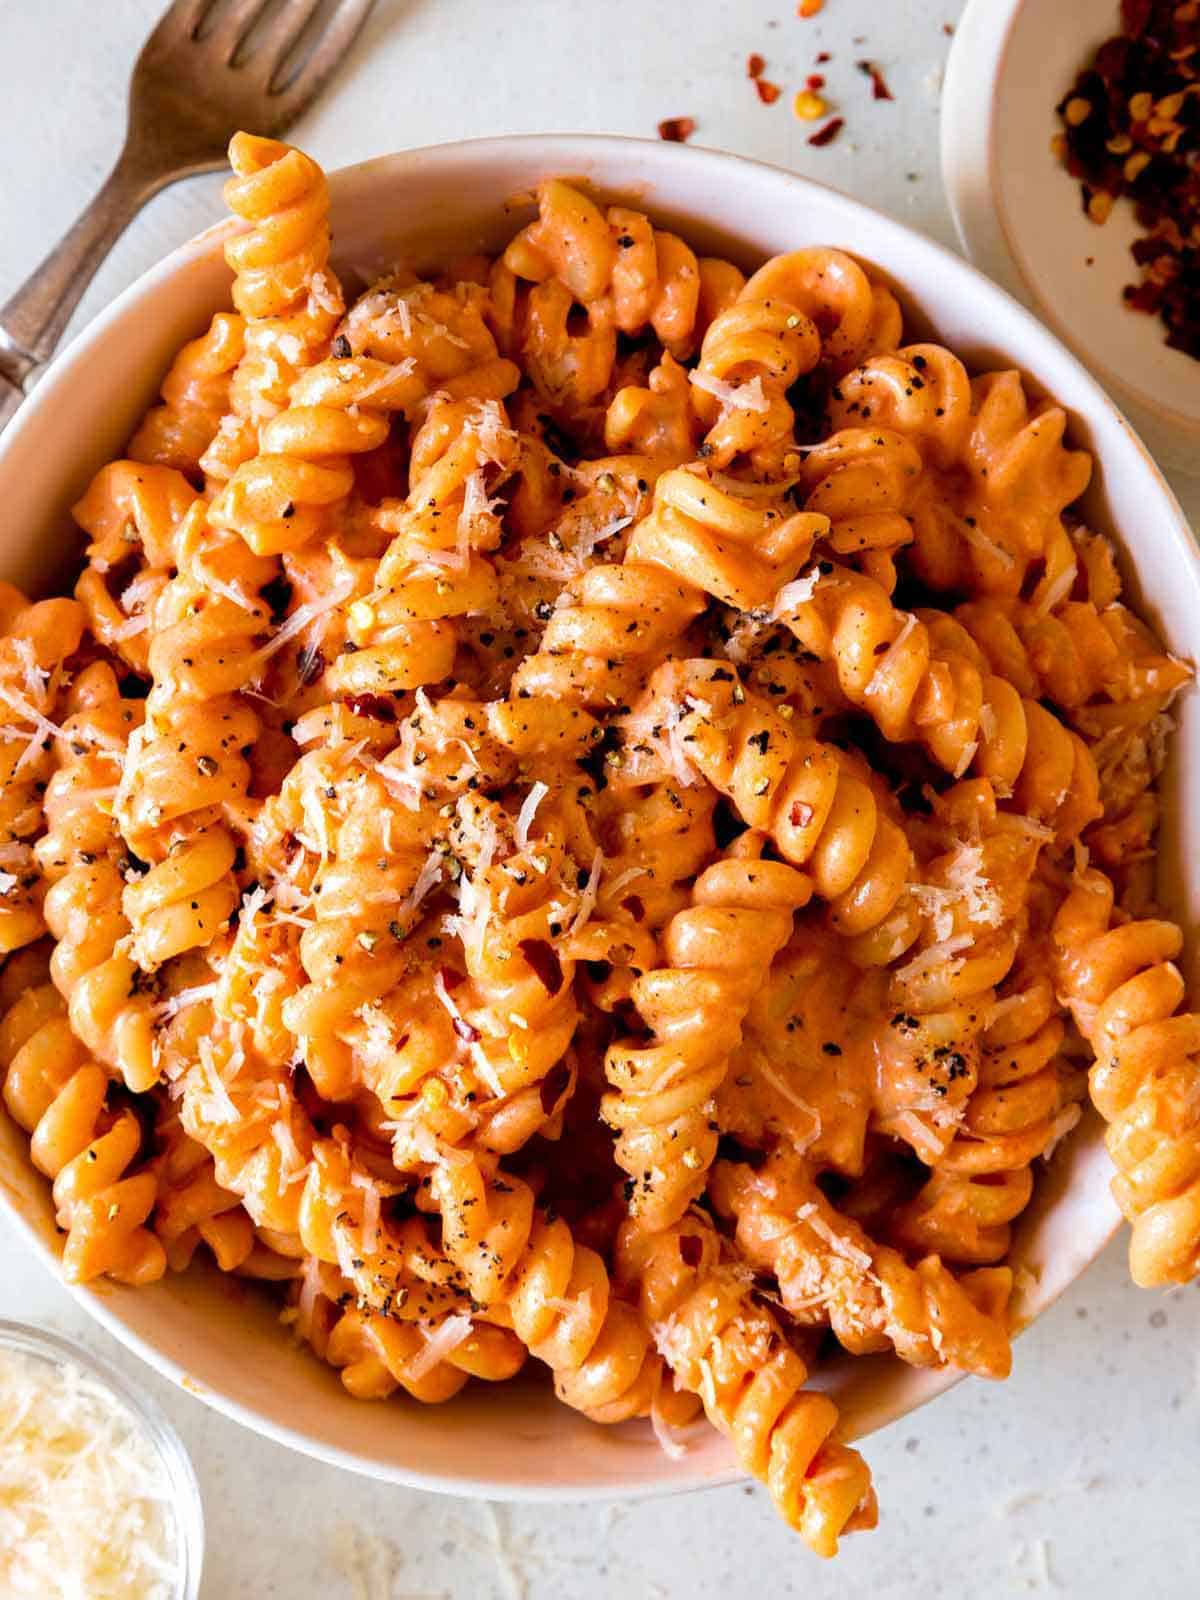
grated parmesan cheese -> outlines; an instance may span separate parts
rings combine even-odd
[[[916,615],[910,612],[904,614],[904,620],[900,631],[879,659],[865,690],[867,696],[881,692],[885,686],[886,676],[892,663],[917,625]]]
[[[973,741],[965,747],[952,773],[953,778],[957,781],[966,774],[978,750],[978,741]]]
[[[289,615],[263,646],[256,650],[250,660],[255,663],[263,664],[308,626],[330,611],[337,608],[350,594],[354,586],[353,576],[348,572],[342,572],[326,595],[303,604]]]
[[[152,1020],[156,1022],[172,1017],[181,1010],[194,1004],[212,1000],[217,994],[217,983],[215,981],[181,990],[169,998],[155,1005],[151,1013]]]
[[[143,612],[131,617],[125,622],[112,629],[111,634],[112,640],[121,641],[139,634],[148,630],[151,618],[149,612]]]
[[[4,728],[1,735],[5,740],[26,739],[26,744],[13,769],[14,775],[36,758],[46,740],[64,736],[62,729],[47,718],[33,705],[16,691],[0,683],[0,699],[21,717],[33,725],[33,732],[27,736],[15,729]]]
[[[502,500],[488,498],[485,475],[482,466],[469,474],[465,481],[463,503],[456,523],[456,544],[453,564],[458,570],[465,571],[470,565],[472,535],[476,534],[477,542],[481,542],[484,531],[478,530],[478,524],[486,519],[494,519],[495,510],[503,504]]]
[[[411,889],[401,902],[397,909],[401,917],[414,914],[427,896],[441,882],[442,870],[442,856],[436,851],[431,851],[424,862]]]
[[[922,914],[930,919],[934,939],[943,945],[955,935],[956,911],[961,911],[967,922],[977,927],[998,927],[1003,919],[1002,902],[994,884],[983,872],[983,852],[979,845],[960,844],[945,873],[946,884],[911,884],[910,892]]]
[[[549,785],[537,780],[531,787],[519,810],[514,833],[515,842],[519,848],[524,849],[528,842],[528,833],[538,807],[549,791]]]
[[[971,546],[982,555],[989,556],[1000,563],[1005,569],[1012,568],[1015,562],[1014,556],[985,534],[977,524],[955,517],[950,513],[951,518],[958,530]]]
[[[719,400],[723,407],[734,410],[758,413],[766,413],[770,408],[770,403],[765,394],[761,377],[757,376],[750,381],[740,384],[734,384],[697,370],[689,372],[689,379],[692,385]]]
[[[426,1341],[421,1351],[407,1363],[404,1375],[408,1381],[416,1382],[423,1378],[458,1348],[473,1332],[473,1319],[468,1313],[455,1313],[445,1318],[431,1334],[423,1325],[419,1330]]]
[[[802,1153],[818,1140],[822,1131],[822,1119],[819,1111],[793,1090],[789,1084],[762,1059],[755,1062],[755,1070],[781,1097],[812,1118],[814,1127],[801,1138],[793,1140],[795,1151]]]
[[[0,1349],[0,1595],[48,1600],[171,1600],[179,1561],[169,1505],[169,1485],[153,1446],[130,1413],[107,1388],[72,1362],[56,1363],[22,1351]]]
[[[1078,569],[1077,564],[1073,563],[1048,584],[1040,585],[1034,597],[1034,610],[1037,615],[1044,616],[1051,614],[1069,596],[1076,580]]]
[[[781,587],[776,596],[771,610],[771,620],[776,621],[812,600],[822,577],[819,567],[815,564],[806,571]]]
[[[588,878],[583,890],[579,907],[568,931],[569,936],[574,936],[584,927],[592,915],[598,899],[599,885],[605,857],[598,848],[594,854]]]
[[[798,1213],[809,1212],[803,1218],[810,1229],[828,1245],[831,1251],[849,1262],[863,1273],[870,1273],[874,1261],[869,1253],[861,1249],[835,1231],[825,1220],[814,1205],[802,1207]]]
[[[974,944],[974,936],[968,933],[955,935],[925,949],[896,971],[895,977],[903,983],[923,976],[944,962],[952,962],[954,973],[960,971],[962,962],[953,960]]]
[[[676,1461],[683,1459],[688,1453],[688,1445],[677,1437],[675,1432],[662,1414],[659,1400],[660,1387],[656,1386],[650,1409],[650,1421],[656,1439],[663,1453],[669,1460]]]
[[[1041,1153],[1043,1161],[1049,1162],[1061,1142],[1081,1120],[1082,1110],[1079,1104],[1073,1103],[1062,1108],[1054,1119],[1045,1145]]]
[[[693,787],[703,782],[703,778],[692,763],[684,746],[684,737],[680,731],[680,724],[686,713],[684,706],[671,705],[665,718],[666,740],[666,753],[673,775],[682,787]],[[696,710],[696,702],[689,697],[689,710]],[[661,740],[652,734],[652,741],[661,747]]]

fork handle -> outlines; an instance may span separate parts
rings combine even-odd
[[[74,309],[105,256],[138,210],[170,178],[157,160],[152,166],[137,157],[127,143],[95,198],[64,237],[0,309],[0,381],[0,428],[19,403],[19,392],[30,372],[51,356]],[[9,389],[14,386],[19,390],[15,400]]]

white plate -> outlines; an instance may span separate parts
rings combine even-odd
[[[608,196],[622,195],[702,246],[751,265],[776,252],[822,241],[849,247],[875,266],[901,296],[912,333],[939,334],[972,365],[1000,361],[1020,367],[1070,409],[1074,442],[1094,451],[1101,465],[1084,505],[1095,528],[1137,535],[1138,588],[1147,614],[1178,652],[1200,657],[1200,558],[1172,493],[1127,423],[1081,366],[1033,317],[958,256],[846,196],[778,169],[687,146],[605,137],[546,136],[479,141],[390,156],[335,174],[331,181],[335,265],[371,270],[403,256],[427,263],[458,251],[497,247],[531,214],[527,199],[505,203],[550,174],[577,174]],[[355,1402],[333,1372],[291,1344],[265,1300],[241,1280],[197,1271],[139,1289],[104,1283],[75,1291],[80,1303],[143,1359],[226,1414],[296,1449],[376,1477],[454,1492],[505,1498],[585,1498],[648,1493],[727,1481],[738,1475],[724,1440],[706,1431],[678,1462],[664,1457],[645,1424],[599,1429],[555,1402],[547,1384],[472,1385],[447,1407]],[[77,565],[82,540],[65,513],[95,470],[122,447],[175,349],[228,300],[221,225],[182,248],[136,283],[60,356],[0,442],[0,502],[5,508],[2,575],[41,585]],[[1045,1310],[1103,1248],[1119,1222],[1108,1189],[1110,1167],[1094,1119],[1087,1120],[1058,1153],[1020,1226],[1014,1257],[1036,1275],[1020,1309],[1025,1321]],[[1200,815],[1200,698],[1187,694],[1179,701],[1180,725],[1166,782],[1162,883],[1165,900],[1189,926],[1200,909],[1200,852],[1186,849],[1184,819]],[[850,1438],[860,1436],[907,1414],[958,1380],[954,1373],[917,1371],[887,1357],[833,1361],[818,1380],[837,1395]],[[30,1164],[27,1139],[0,1111],[0,1199],[53,1271],[60,1251],[48,1186]]]
[[[1051,151],[1051,138],[1062,129],[1055,108],[1102,40],[1119,31],[1119,0],[970,0],[956,33],[947,68],[941,112],[942,166],[947,194],[964,249],[978,266],[1033,308],[1069,344],[1113,394],[1156,455],[1167,465],[1200,474],[1200,361],[1166,346],[1161,320],[1127,308],[1121,289],[1141,276],[1128,248],[1139,233],[1130,202],[1119,201],[1106,225],[1097,226],[1084,215],[1079,186]]]

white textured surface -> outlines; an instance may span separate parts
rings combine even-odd
[[[1122,1242],[1018,1345],[1016,1376],[999,1389],[969,1381],[934,1406],[868,1443],[884,1509],[880,1531],[848,1542],[836,1568],[821,1567],[777,1524],[761,1491],[729,1489],[638,1505],[490,1508],[371,1484],[293,1456],[237,1428],[144,1371],[91,1324],[0,1224],[0,1311],[76,1334],[138,1376],[174,1417],[200,1473],[209,1531],[204,1600],[320,1594],[334,1600],[415,1600],[415,1596],[667,1600],[764,1594],[999,1597],[1041,1590],[1079,1596],[1178,1597],[1195,1592],[1194,1513],[1200,1497],[1200,1289],[1147,1297],[1126,1284]],[[379,0],[376,16],[333,93],[294,136],[330,167],[407,145],[477,134],[554,128],[651,134],[662,116],[694,115],[698,141],[775,161],[850,190],[950,243],[952,235],[936,171],[936,79],[957,0],[916,0],[883,8],[869,0],[830,0],[819,23],[797,22],[791,0],[662,0]],[[127,66],[160,6],[154,0],[44,0],[0,8],[0,57],[7,71],[0,111],[0,145],[11,153],[1,184],[0,300],[72,220],[116,151]],[[206,177],[161,195],[121,241],[81,308],[93,312],[160,254],[217,215],[219,179]],[[824,71],[848,126],[836,145],[811,150],[789,100],[822,47],[836,56]],[[760,50],[785,93],[774,107],[761,107],[743,73],[748,51]],[[873,103],[852,61],[866,54],[885,63],[897,103]]]

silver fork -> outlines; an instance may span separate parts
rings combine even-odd
[[[0,310],[0,430],[22,401],[24,381],[52,354],[77,303],[106,254],[138,210],[159,190],[183,177],[223,167],[229,139],[240,127],[274,137],[290,126],[319,93],[348,50],[375,0],[175,0],[145,43],[131,75],[125,144],[111,173],[80,219]]]

